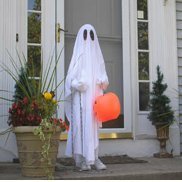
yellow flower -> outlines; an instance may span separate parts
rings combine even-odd
[[[57,104],[57,100],[54,99],[52,100],[53,104]]]
[[[43,95],[46,100],[51,100],[52,98],[52,94],[48,92],[45,92]]]

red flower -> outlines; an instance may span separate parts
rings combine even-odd
[[[17,109],[18,105],[15,103],[12,104],[12,109]]]
[[[64,122],[64,125],[66,129],[66,131],[69,131],[69,124],[68,126],[66,122]]]
[[[66,122],[61,119],[60,120],[60,127],[66,130],[67,132],[69,129],[69,127]]]
[[[37,102],[35,101],[33,101],[31,106],[32,110],[38,110],[39,107]]]
[[[56,110],[53,108],[51,108],[52,106],[50,102],[49,103],[45,101],[45,99],[34,100],[30,100],[26,97],[25,97],[20,101],[16,101],[18,102],[13,103],[11,108],[9,108],[9,116],[8,123],[9,125],[18,126],[39,126],[43,118],[47,118],[54,126],[59,126],[59,120],[55,118],[50,119],[50,115]]]
[[[27,105],[28,103],[28,98],[26,97],[24,97],[23,102],[24,105]]]
[[[19,115],[21,114],[21,110],[19,108],[17,111],[18,116]]]
[[[12,113],[12,109],[10,107],[9,109],[9,113]]]
[[[55,117],[53,120],[53,121],[56,126],[58,122],[58,121]]]
[[[42,120],[43,119],[39,116],[36,116],[36,119],[39,124]]]

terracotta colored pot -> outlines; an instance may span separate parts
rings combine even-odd
[[[49,169],[54,175],[58,149],[60,133],[60,129],[58,127],[55,134],[53,134],[51,141],[50,158],[51,156],[51,166],[48,166],[45,162],[41,162],[41,152],[43,143],[42,142],[39,138],[39,136],[35,136],[33,132],[36,127],[32,126],[22,126],[20,127],[14,127],[14,129],[13,130],[16,136],[17,144],[18,148],[19,158],[21,166],[22,175],[24,176],[35,177],[40,177],[47,176],[46,173],[46,168],[50,168]],[[46,131],[49,132],[53,132],[51,131]]]

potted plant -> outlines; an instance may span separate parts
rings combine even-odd
[[[169,136],[169,126],[173,123],[174,117],[174,112],[171,107],[170,104],[170,99],[164,93],[168,87],[166,83],[163,83],[164,76],[163,75],[160,70],[159,64],[157,67],[157,79],[154,83],[153,81],[152,91],[150,93],[150,99],[149,104],[150,112],[148,116],[148,118],[156,128],[157,133],[157,137],[160,143],[160,152],[153,155],[156,157],[163,158],[172,157],[172,154],[169,154],[166,150],[166,141],[168,140]]]
[[[15,82],[15,93],[12,100],[12,105],[9,109],[9,118],[8,122],[16,136],[18,149],[19,157],[20,162],[23,176],[46,176],[50,179],[52,179],[54,175],[56,160],[57,156],[60,132],[66,130],[66,123],[62,121],[62,119],[55,118],[55,114],[57,109],[59,100],[54,99],[56,89],[61,85],[62,81],[55,86],[55,77],[56,63],[54,67],[50,72],[51,65],[53,65],[53,59],[50,60],[44,72],[42,71],[43,65],[43,60],[41,63],[41,69],[39,73],[38,78],[34,76],[35,74],[35,67],[32,63],[28,62],[24,59],[21,59],[18,53],[18,63],[10,57],[11,62],[13,66],[14,71],[10,70],[10,68],[6,65],[1,65],[4,71],[10,75]],[[16,74],[13,74],[15,70]],[[8,99],[0,97],[2,99]]]

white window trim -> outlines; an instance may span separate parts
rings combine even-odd
[[[134,111],[132,107],[134,105],[133,101],[132,92],[133,88],[132,87],[132,67],[131,69],[132,63],[132,54],[131,50],[132,36],[133,33],[131,32],[132,28],[131,13],[134,12],[134,9],[132,9],[133,0],[122,0],[122,35],[123,45],[122,43],[123,51],[123,93],[124,111],[123,109],[124,117],[124,130],[127,132],[132,132],[133,111]]]

